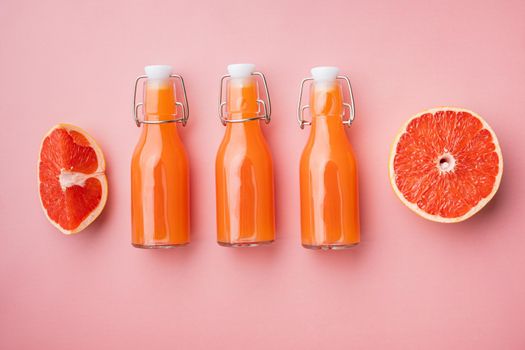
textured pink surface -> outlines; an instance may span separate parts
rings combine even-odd
[[[525,265],[524,184],[525,115],[523,111],[525,66],[525,3],[521,1],[402,1],[383,3],[372,1],[309,2],[193,1],[144,1],[56,2],[3,0],[0,4],[0,149],[0,206],[2,242],[0,250],[0,349],[21,349],[270,348],[453,349],[523,349],[525,345]],[[398,127],[414,112],[438,105],[455,105],[470,108],[484,116],[498,134],[504,154],[505,172],[499,194],[480,214],[463,224],[445,225],[424,221],[404,207],[391,191],[387,175],[388,149]],[[294,117],[299,82],[313,64],[340,65],[354,83],[358,115],[349,133],[360,162],[363,243],[355,250],[324,253],[305,250],[299,244],[298,160],[309,131],[299,131]],[[170,63],[186,78],[192,115],[182,136],[190,154],[192,178],[192,243],[188,248],[168,251],[144,251],[130,247],[129,162],[139,131],[130,118],[133,79],[150,63]],[[224,131],[217,118],[218,79],[229,62],[253,61],[267,76],[272,94],[273,123],[264,129],[275,156],[278,242],[269,247],[245,250],[224,249],[215,244],[214,156]],[[99,141],[107,157],[110,192],[108,204],[102,216],[84,232],[74,237],[63,236],[46,221],[37,198],[36,163],[40,139],[51,126],[63,120],[83,127]]]

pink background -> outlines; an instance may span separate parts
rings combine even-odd
[[[2,165],[0,203],[0,349],[23,349],[290,348],[435,349],[525,349],[525,264],[524,185],[525,115],[522,108],[525,95],[525,2],[521,1],[319,1],[317,5],[309,1],[108,1],[92,2],[3,0],[0,4],[0,158]],[[427,222],[406,209],[392,193],[386,172],[390,143],[401,123],[414,113],[438,105],[456,105],[472,109],[483,115],[496,131],[504,153],[505,171],[498,196],[478,215],[462,224],[446,225]],[[312,252],[300,247],[298,161],[309,131],[299,131],[295,118],[298,84],[314,64],[339,65],[354,84],[358,115],[348,134],[360,160],[362,224],[362,244],[354,250],[337,252]],[[130,244],[129,163],[139,132],[130,115],[133,81],[145,64],[170,63],[186,78],[192,116],[182,135],[190,156],[192,179],[192,245],[172,251],[134,250]],[[263,129],[274,153],[278,240],[272,246],[254,249],[225,249],[215,244],[214,157],[224,131],[217,118],[218,81],[228,63],[251,61],[267,75],[273,104],[273,122]],[[57,122],[71,122],[88,130],[102,146],[107,159],[110,191],[107,206],[101,217],[83,233],[70,237],[62,235],[47,222],[38,202],[36,166],[40,139]]]

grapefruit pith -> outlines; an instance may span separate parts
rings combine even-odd
[[[423,111],[409,119],[395,138],[391,151],[389,163],[389,171],[390,181],[395,193],[404,204],[419,215],[432,221],[450,223],[463,221],[475,214],[487,204],[497,191],[502,177],[503,165],[502,153],[495,133],[482,117],[471,111],[465,109],[452,107],[442,107]]]
[[[105,173],[105,161],[101,150],[92,137],[80,128],[69,124],[57,124],[44,137],[41,145],[38,164],[39,182],[39,195],[42,207],[49,221],[64,234],[73,234],[81,231],[97,218],[104,208],[107,198],[107,181]]]

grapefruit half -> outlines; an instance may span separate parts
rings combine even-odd
[[[105,173],[105,161],[101,150],[92,137],[80,128],[69,124],[57,124],[44,136],[40,149],[38,165],[39,180],[39,195],[42,207],[48,220],[64,234],[71,234],[79,232],[85,228],[97,218],[104,208],[107,198],[107,181]]]
[[[451,107],[440,107],[418,113],[407,121],[395,138],[391,151],[389,163],[389,177],[394,192],[405,205],[422,217],[437,222],[451,223],[463,221],[477,213],[490,201],[497,191],[501,181],[503,166],[502,154],[495,133],[483,118],[469,110]]]

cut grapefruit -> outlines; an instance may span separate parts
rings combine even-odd
[[[408,120],[394,140],[389,162],[389,174],[392,187],[401,201],[412,210],[422,217],[433,221],[449,223],[462,221],[475,214],[488,203],[497,191],[502,177],[503,163],[501,151],[495,134],[489,125],[477,114],[465,109],[449,107],[432,109],[419,113]]]
[[[81,231],[97,218],[104,208],[107,198],[107,181],[105,173],[105,161],[101,150],[92,137],[79,127],[67,124],[58,124],[49,131],[44,138],[41,145],[38,164],[39,180],[39,192],[41,204],[48,220],[64,234],[73,234]]]

